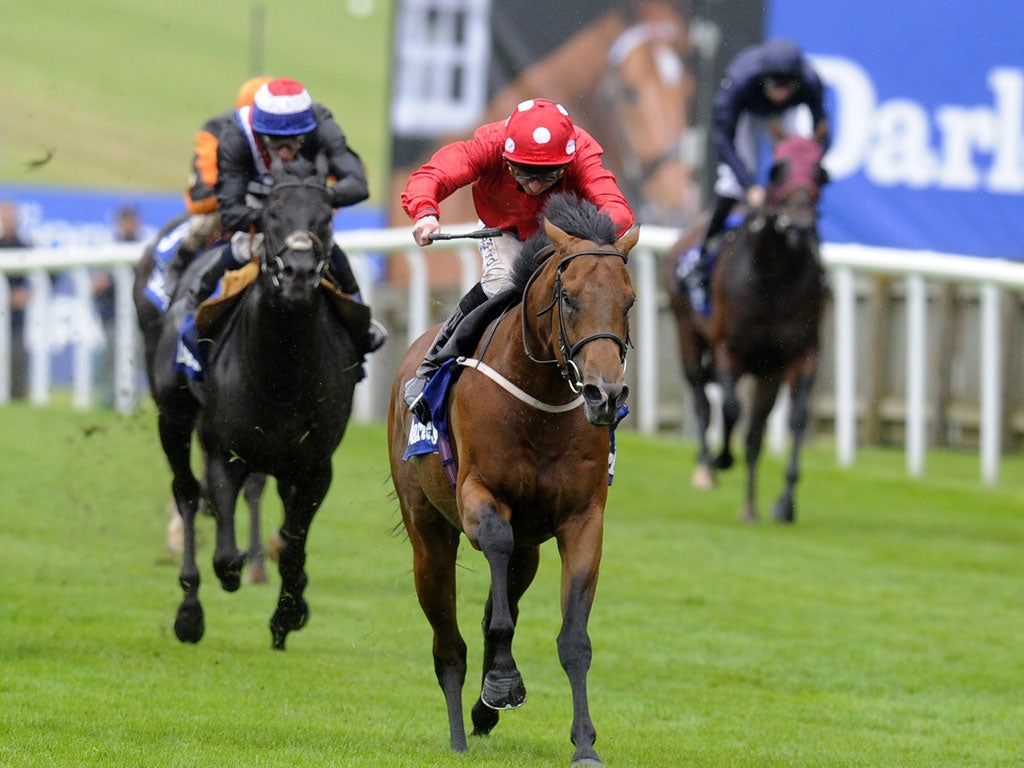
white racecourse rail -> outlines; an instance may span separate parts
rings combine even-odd
[[[980,459],[982,480],[990,484],[997,482],[1002,440],[1003,381],[1000,306],[1003,290],[1024,290],[1024,264],[1008,261],[827,243],[823,247],[823,258],[832,275],[835,327],[835,426],[838,462],[846,467],[854,462],[856,449],[856,320],[855,273],[896,275],[907,280],[907,309],[906,455],[908,473],[917,476],[923,473],[926,443],[926,284],[927,280],[979,285],[981,294],[981,326]],[[89,317],[91,302],[89,268],[113,269],[116,291],[114,370],[114,405],[119,412],[128,413],[136,407],[140,379],[136,320],[131,297],[132,267],[140,256],[140,245],[114,243],[102,246],[0,251],[0,275],[28,274],[34,294],[25,319],[28,338],[47,339],[48,272],[70,272],[76,297]],[[645,226],[630,259],[638,299],[635,311],[635,328],[638,389],[632,403],[638,431],[651,434],[658,430],[658,368],[661,350],[641,340],[657,338],[661,289],[659,258],[681,235],[677,229]],[[409,271],[406,338],[393,335],[391,344],[407,346],[432,324],[427,268],[428,251],[412,245],[409,228],[340,231],[335,237],[350,256],[367,302],[374,305],[374,287],[367,258],[369,254],[405,259]],[[373,392],[388,392],[392,373],[371,355],[367,381],[357,388],[354,417],[358,422],[383,419],[383,406],[375,407]],[[93,358],[85,341],[72,338],[73,405],[83,410],[92,406]],[[0,404],[10,400],[10,299],[7,280],[0,280]],[[49,354],[30,354],[30,401],[41,406],[48,402],[51,379]],[[479,259],[473,244],[460,249],[462,289],[467,290],[479,279]],[[773,419],[773,444],[779,449],[783,439],[783,420]],[[451,226],[450,231],[469,231],[475,225]]]

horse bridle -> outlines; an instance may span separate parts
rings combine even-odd
[[[312,250],[317,258],[317,264],[314,270],[312,279],[313,285],[318,284],[327,265],[326,249],[323,240],[310,230],[301,229],[290,232],[283,240],[280,247],[272,253],[268,250],[266,232],[264,232],[264,256],[261,262],[261,271],[269,276],[274,287],[280,288],[280,275],[286,267],[281,256],[288,251],[305,251]],[[299,182],[286,182],[272,186],[271,194],[278,190],[293,187],[308,187],[322,192],[326,196],[330,196],[326,187]]]
[[[568,254],[557,264],[551,302],[536,313],[537,318],[557,309],[556,321],[559,347],[565,365],[560,364],[557,358],[547,360],[537,359],[529,348],[526,321],[526,299],[533,282],[544,269],[539,267],[528,280],[523,292],[522,315],[522,337],[525,355],[532,361],[539,364],[554,364],[559,366],[560,373],[574,393],[580,393],[583,387],[581,374],[573,359],[578,352],[588,343],[601,339],[610,339],[618,345],[620,352],[620,361],[625,365],[627,350],[631,343],[627,329],[627,338],[623,339],[609,331],[601,331],[587,335],[573,343],[568,340],[562,320],[562,313],[564,304],[562,275],[570,262],[581,256],[614,256],[626,263],[627,258],[622,252],[607,250],[586,250]]]

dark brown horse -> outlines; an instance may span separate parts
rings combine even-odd
[[[342,439],[349,418],[360,360],[352,338],[338,317],[339,309],[322,285],[332,234],[332,209],[325,183],[326,171],[299,158],[286,166],[274,165],[274,183],[265,203],[263,254],[256,277],[221,328],[203,342],[210,344],[201,404],[181,374],[170,373],[183,306],[180,300],[171,305],[156,355],[154,396],[158,403],[161,442],[173,474],[172,490],[185,525],[184,554],[179,580],[184,596],[173,627],[182,642],[199,642],[204,632],[204,614],[199,599],[200,576],[195,557],[194,523],[201,491],[190,465],[191,436],[196,429],[206,461],[206,477],[216,520],[216,542],[212,565],[225,591],[238,590],[247,555],[236,546],[234,515],[237,496],[247,477],[256,472],[275,476],[285,516],[280,532],[284,544],[278,558],[281,586],[276,610],[270,621],[273,648],[283,649],[288,632],[304,627],[310,611],[303,595],[306,584],[306,543],[310,525],[331,484],[333,454]],[[368,313],[367,308],[354,306],[350,311]]]
[[[726,469],[734,463],[729,441],[740,414],[737,381],[748,373],[755,381],[746,441],[747,491],[743,517],[750,521],[757,520],[756,472],[767,420],[782,384],[788,383],[791,401],[789,424],[792,439],[785,488],[773,507],[773,518],[790,523],[795,517],[794,490],[799,477],[799,452],[809,420],[809,400],[816,373],[821,318],[827,293],[819,251],[817,202],[827,175],[821,165],[821,148],[812,140],[793,137],[776,144],[763,209],[751,212],[741,226],[723,236],[711,280],[711,317],[705,319],[693,310],[688,296],[671,271],[667,284],[677,324],[679,348],[685,376],[693,392],[699,444],[698,464],[692,480],[694,487],[709,488],[715,485],[714,469]],[[716,380],[723,388],[723,443],[717,458],[711,459],[706,434],[710,420],[710,404],[704,388]]]
[[[165,319],[164,308],[157,305],[161,297],[151,298],[151,295],[162,294],[159,285],[147,292],[147,287],[157,270],[158,258],[171,259],[183,235],[190,215],[186,212],[174,218],[162,228],[153,242],[148,244],[134,271],[133,299],[144,348],[145,371],[152,391],[154,384],[154,359]],[[246,583],[265,583],[267,579],[261,535],[261,519],[260,502],[266,482],[265,474],[255,473],[246,480],[244,494],[249,511],[250,525],[250,537],[245,578]],[[169,519],[167,537],[168,547],[177,552],[183,551],[183,521],[173,500],[168,506]],[[169,300],[173,301],[187,285],[187,280],[182,280],[175,286],[171,286]],[[207,245],[214,245],[215,239]]]
[[[403,383],[414,372],[435,334],[430,330],[411,347],[399,365],[392,392],[388,428],[392,477],[413,551],[415,585],[422,608],[434,631],[433,650],[435,671],[447,703],[452,750],[467,750],[461,695],[467,669],[466,646],[456,621],[456,558],[461,535],[482,552],[490,568],[491,588],[484,612],[483,684],[472,713],[473,735],[488,734],[497,723],[500,710],[519,707],[527,694],[511,650],[520,600],[537,573],[540,543],[554,537],[562,560],[562,625],[557,642],[559,658],[569,680],[573,702],[572,741],[575,745],[574,765],[600,765],[585,687],[592,654],[587,625],[598,578],[608,480],[610,430],[627,395],[624,374],[629,312],[635,298],[625,260],[638,238],[637,227],[618,239],[610,219],[571,196],[560,196],[548,204],[543,239],[530,239],[523,254],[531,259],[542,241],[554,243],[554,252],[532,274],[523,291],[521,303],[490,326],[473,360],[466,361],[446,407],[458,477],[451,484],[436,453],[402,460],[408,437],[416,425],[403,400]]]

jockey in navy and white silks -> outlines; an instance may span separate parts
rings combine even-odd
[[[314,163],[321,154],[328,161],[330,202],[334,208],[346,207],[367,200],[369,193],[365,169],[359,156],[348,146],[344,133],[327,108],[312,100],[307,90],[295,80],[281,78],[264,83],[256,92],[252,106],[242,106],[235,111],[233,123],[220,135],[217,156],[218,174],[215,187],[221,226],[233,234],[232,241],[220,249],[219,258],[211,258],[189,288],[189,310],[193,313],[200,302],[211,294],[225,270],[241,267],[260,251],[263,231],[263,200],[272,182],[269,173],[273,157],[287,163],[300,156]],[[347,258],[337,243],[332,242],[329,264],[331,274],[342,291],[360,302],[360,290]],[[364,355],[379,349],[386,339],[386,330],[374,321],[363,337],[355,339],[359,353]]]
[[[722,232],[727,218],[738,202],[745,201],[750,208],[758,208],[764,203],[764,189],[758,178],[758,141],[766,133],[775,140],[790,135],[813,136],[826,151],[830,143],[829,123],[825,112],[823,83],[797,45],[786,39],[771,39],[740,52],[728,66],[714,100],[712,136],[719,162],[713,211],[701,247],[701,258],[687,280],[692,292],[706,293],[708,278],[707,244]]]

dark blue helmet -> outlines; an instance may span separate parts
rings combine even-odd
[[[802,69],[802,51],[794,42],[784,39],[772,39],[763,43],[761,50],[761,71],[767,77],[775,77],[779,79],[794,79],[800,76]]]

